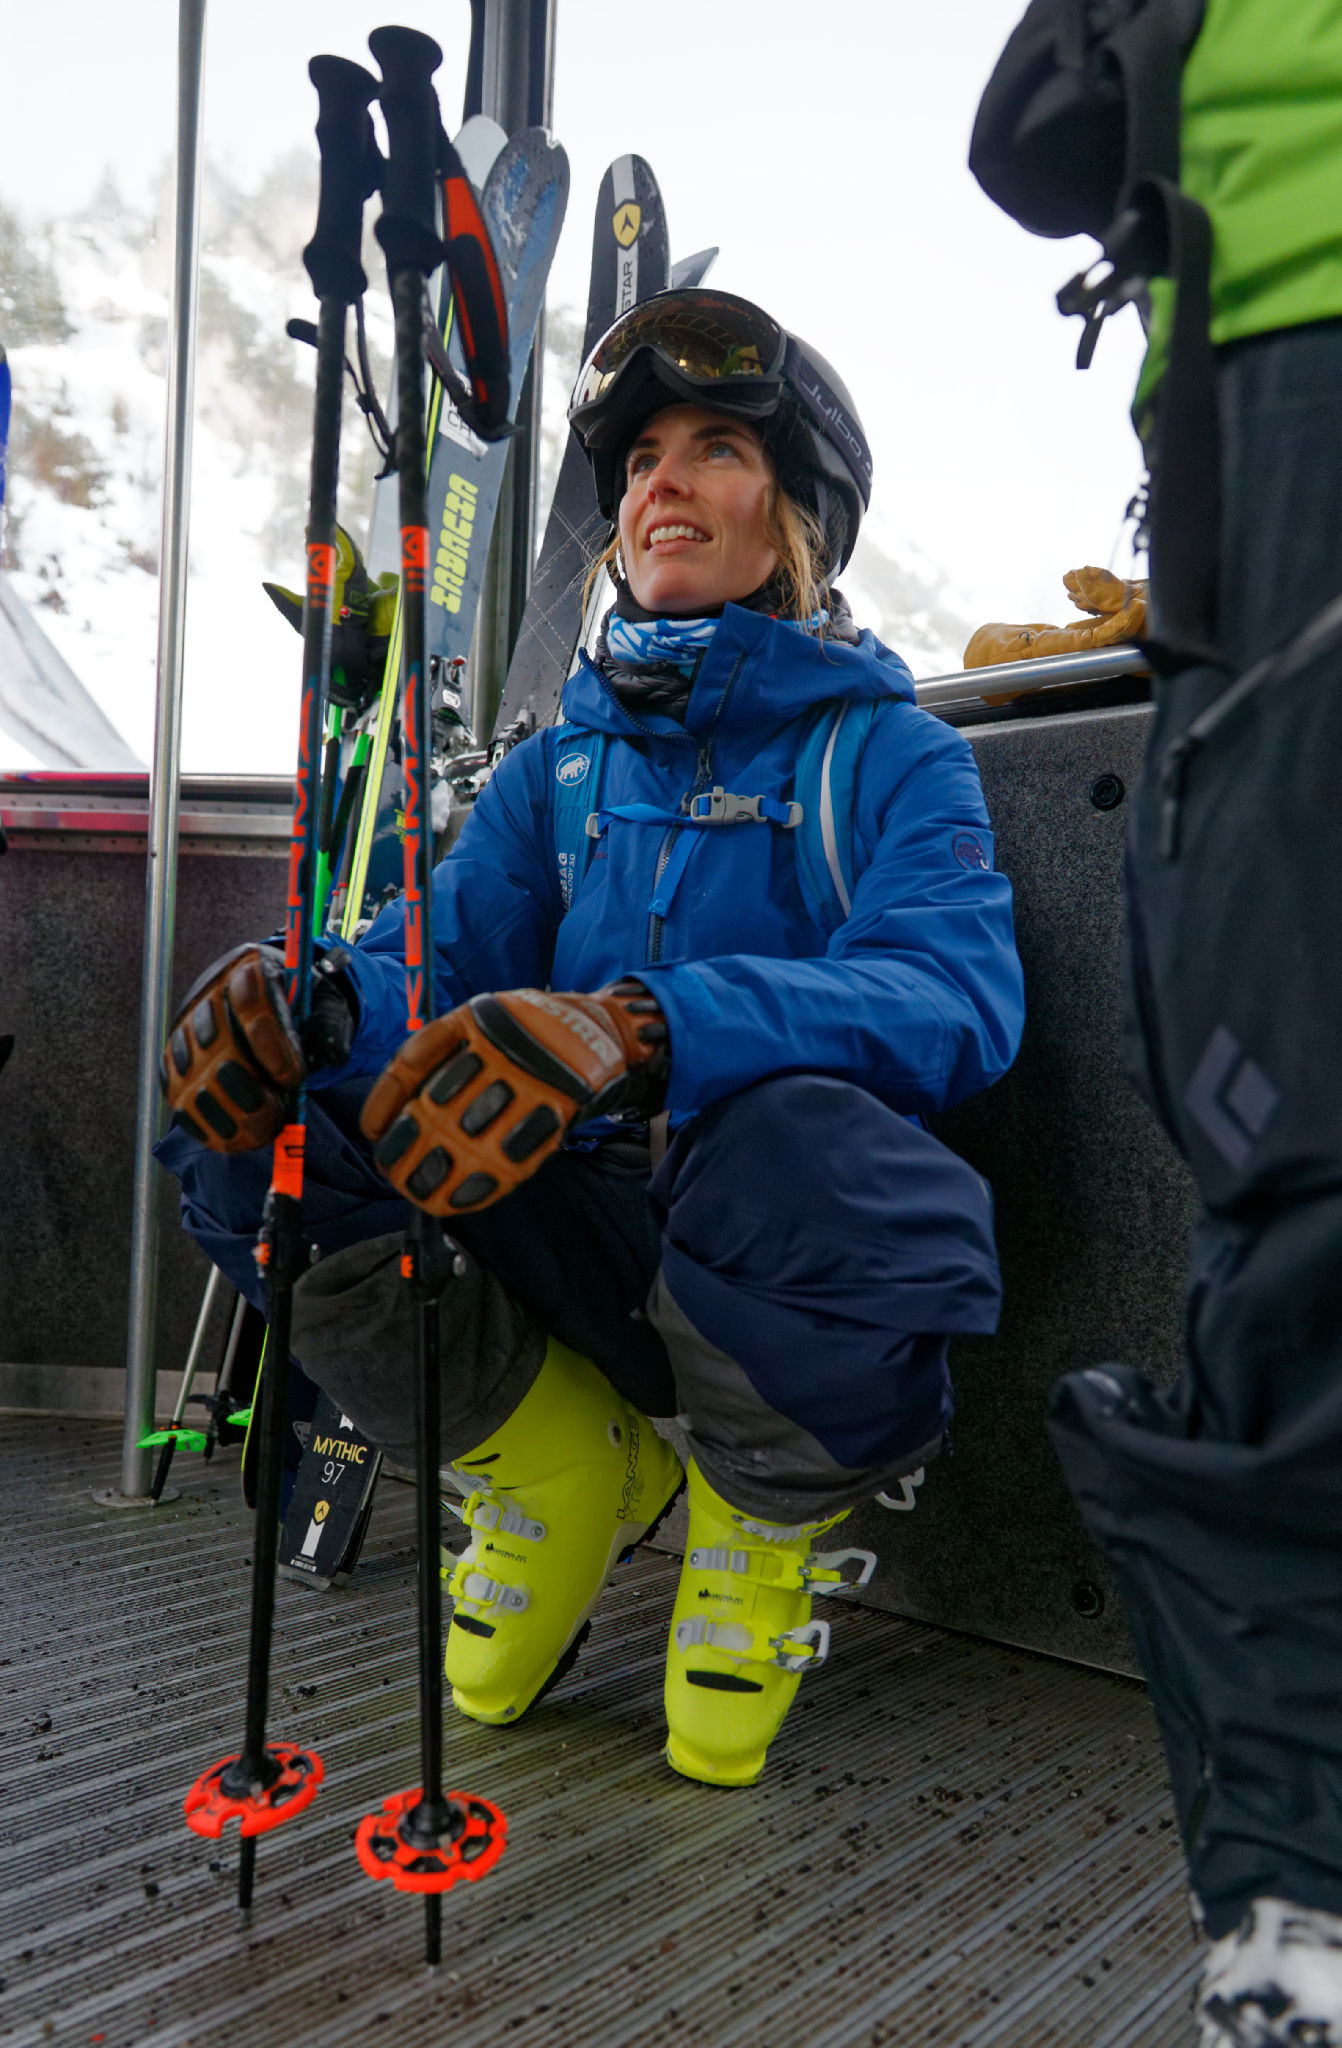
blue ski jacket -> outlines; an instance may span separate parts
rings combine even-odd
[[[565,689],[562,710],[570,724],[608,735],[599,803],[608,820],[566,912],[553,822],[557,764],[573,776],[572,754],[560,764],[553,730],[534,735],[504,757],[434,879],[433,921],[438,1008],[447,1009],[475,994],[529,985],[589,992],[628,972],[646,982],[669,1020],[673,1064],[665,1106],[679,1119],[771,1075],[819,1071],[859,1084],[905,1114],[939,1110],[994,1082],[1014,1060],[1023,1024],[1023,981],[1013,935],[1010,882],[992,869],[992,839],[973,752],[960,734],[917,706],[906,664],[865,630],[854,645],[813,637],[795,625],[728,604],[694,681],[684,721],[626,712],[599,670],[585,659]],[[741,796],[769,796],[785,815],[799,748],[816,705],[832,700],[878,701],[853,793],[855,887],[849,917],[827,942],[805,906],[791,830],[765,820],[698,829],[678,824],[692,796],[719,786]],[[403,909],[392,903],[356,945],[350,970],[361,1013],[349,1063],[313,1075],[314,1087],[381,1070],[404,1038]],[[696,841],[661,915],[651,909],[679,834],[692,829]],[[657,812],[653,819],[607,815],[630,804]]]

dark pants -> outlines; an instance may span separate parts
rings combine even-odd
[[[934,1450],[951,1413],[946,1337],[995,1328],[999,1289],[987,1185],[938,1141],[858,1088],[823,1076],[793,1075],[765,1082],[704,1112],[678,1134],[652,1177],[646,1151],[620,1143],[558,1154],[503,1202],[451,1226],[466,1259],[443,1299],[444,1457],[464,1456],[512,1412],[536,1375],[549,1334],[591,1357],[620,1391],[652,1415],[679,1414],[707,1478],[738,1508],[775,1520],[817,1519],[873,1494]],[[377,1442],[405,1457],[413,1443],[411,1320],[398,1269],[404,1210],[390,1195],[356,1131],[362,1085],[311,1097],[304,1225],[322,1255],[295,1292],[294,1350],[303,1366]],[[252,1252],[269,1177],[269,1152],[220,1159],[173,1132],[159,1155],[182,1180],[185,1226],[238,1287],[259,1298]]]
[[[1342,321],[1268,335],[1223,351],[1220,372],[1226,471],[1222,627],[1231,673],[1200,667],[1163,680],[1129,841],[1130,1072],[1190,1164],[1205,1208],[1192,1244],[1185,1372],[1175,1389],[1160,1394],[1128,1366],[1072,1374],[1057,1390],[1051,1431],[1083,1513],[1122,1581],[1165,1742],[1193,1886],[1214,1937],[1233,1929],[1250,1899],[1265,1893],[1342,1914],[1342,601]]]

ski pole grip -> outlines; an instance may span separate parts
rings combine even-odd
[[[376,187],[378,160],[369,108],[378,91],[377,81],[361,66],[338,56],[320,55],[310,60],[309,75],[318,95],[319,109],[316,131],[320,154],[320,188],[316,230],[303,255],[317,298],[335,298],[347,304],[356,302],[368,287],[360,259],[364,202]]]
[[[383,179],[383,211],[375,229],[391,272],[413,268],[426,276],[443,261],[443,245],[436,228],[436,182],[441,121],[432,75],[442,61],[442,50],[428,35],[403,27],[382,27],[369,34],[369,47],[383,75],[379,95],[387,130],[388,157]]]

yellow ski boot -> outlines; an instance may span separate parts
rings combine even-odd
[[[489,1439],[450,1468],[467,1499],[459,1512],[471,1530],[471,1543],[449,1574],[448,1590],[456,1604],[447,1633],[445,1669],[457,1709],[477,1721],[499,1724],[515,1721],[545,1688],[569,1670],[587,1633],[589,1618],[615,1563],[654,1528],[678,1491],[684,1474],[674,1450],[591,1362],[551,1338],[540,1373],[518,1408]]]
[[[665,1758],[679,1774],[707,1783],[738,1786],[754,1783],[764,1767],[768,1746],[781,1726],[804,1672],[821,1666],[829,1653],[829,1622],[811,1619],[811,1593],[845,1592],[867,1584],[877,1563],[873,1552],[853,1549],[817,1554],[812,1540],[845,1518],[847,1510],[821,1521],[789,1526],[763,1521],[727,1505],[692,1460],[688,1466],[689,1530],[668,1648],[664,1699],[669,1732]],[[844,1579],[843,1566],[858,1563],[859,1576]]]

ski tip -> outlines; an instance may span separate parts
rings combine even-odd
[[[673,265],[670,274],[670,289],[677,290],[695,287],[701,284],[710,272],[720,252],[716,245],[696,252]]]

